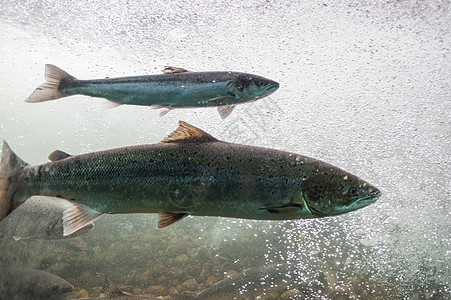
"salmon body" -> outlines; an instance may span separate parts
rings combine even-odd
[[[0,174],[0,220],[32,195],[43,195],[61,198],[66,206],[63,218],[65,235],[70,234],[104,214],[133,213],[160,213],[159,227],[165,227],[187,215],[232,217],[237,218],[275,220],[324,217],[345,213],[368,205],[376,200],[381,193],[377,188],[349,173],[324,162],[297,154],[269,149],[229,143],[220,141],[201,130],[184,122],[180,122],[179,128],[161,142],[156,144],[128,147],[72,156],[61,151],[55,151],[50,156],[51,162],[36,166],[31,166],[20,160],[4,142],[2,154],[2,168]]]
[[[190,72],[180,68],[168,67],[164,70],[165,74],[89,80],[79,80],[54,65],[46,65],[45,75],[47,82],[40,86],[27,98],[26,102],[43,102],[77,94],[105,98],[113,102],[115,106],[124,104],[131,105],[151,106],[157,108],[164,108],[163,114],[174,108],[217,107],[222,118],[226,118],[232,111],[237,104],[253,101],[267,96],[277,90],[280,85],[276,82],[257,75],[237,72]]]

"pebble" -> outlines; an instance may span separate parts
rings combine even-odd
[[[184,264],[188,262],[189,260],[189,258],[187,254],[180,254],[182,255],[178,255],[175,260],[177,263]]]
[[[167,291],[166,287],[162,285],[151,285],[146,289],[146,293],[149,293],[153,295],[164,295],[168,294]]]
[[[302,292],[296,289],[293,289],[283,292],[280,299],[282,300],[297,299],[303,299],[303,297]]]
[[[197,291],[198,287],[198,284],[196,280],[194,279],[189,279],[185,281],[180,285],[182,291]]]

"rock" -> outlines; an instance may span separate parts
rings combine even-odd
[[[301,291],[294,289],[293,289],[283,292],[280,299],[284,300],[295,299],[302,299],[303,297],[302,292],[299,292]]]
[[[239,272],[235,270],[231,269],[232,270],[227,271],[226,275],[227,277],[231,277],[239,274]]]
[[[218,280],[216,277],[212,276],[208,276],[206,282],[208,285],[211,285],[219,281]]]
[[[146,293],[149,293],[153,295],[164,295],[168,294],[167,291],[166,287],[162,285],[151,285],[146,289]]]
[[[189,258],[187,254],[181,254],[176,257],[175,261],[180,264],[184,264],[188,262],[189,260]]]
[[[179,294],[179,291],[174,287],[170,287],[168,291],[168,294],[171,295],[175,295]]]
[[[182,283],[180,287],[181,287],[182,291],[197,291],[198,289],[198,284],[195,279],[188,279]]]
[[[83,288],[77,291],[73,291],[73,294],[72,292],[71,297],[79,299],[77,298],[88,298],[89,296],[89,294],[87,290]]]

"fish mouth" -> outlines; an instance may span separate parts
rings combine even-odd
[[[272,82],[268,84],[267,83],[266,90],[268,93],[272,93],[276,91],[279,87],[280,86],[279,83],[275,82]]]
[[[378,189],[374,189],[374,190],[370,192],[370,194],[366,197],[358,199],[357,201],[353,203],[353,207],[354,205],[363,206],[361,207],[369,205],[377,201],[377,199],[383,194]]]

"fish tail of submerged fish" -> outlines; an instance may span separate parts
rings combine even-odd
[[[68,96],[59,90],[60,84],[62,80],[73,80],[77,79],[63,70],[55,66],[50,64],[45,64],[45,76],[46,82],[42,84],[38,87],[35,90],[25,101],[31,103],[35,103],[44,102],[57,99]]]
[[[29,197],[23,194],[16,178],[19,170],[29,165],[16,155],[5,141],[3,141],[2,154],[0,166],[0,221],[8,215],[24,201]]]

